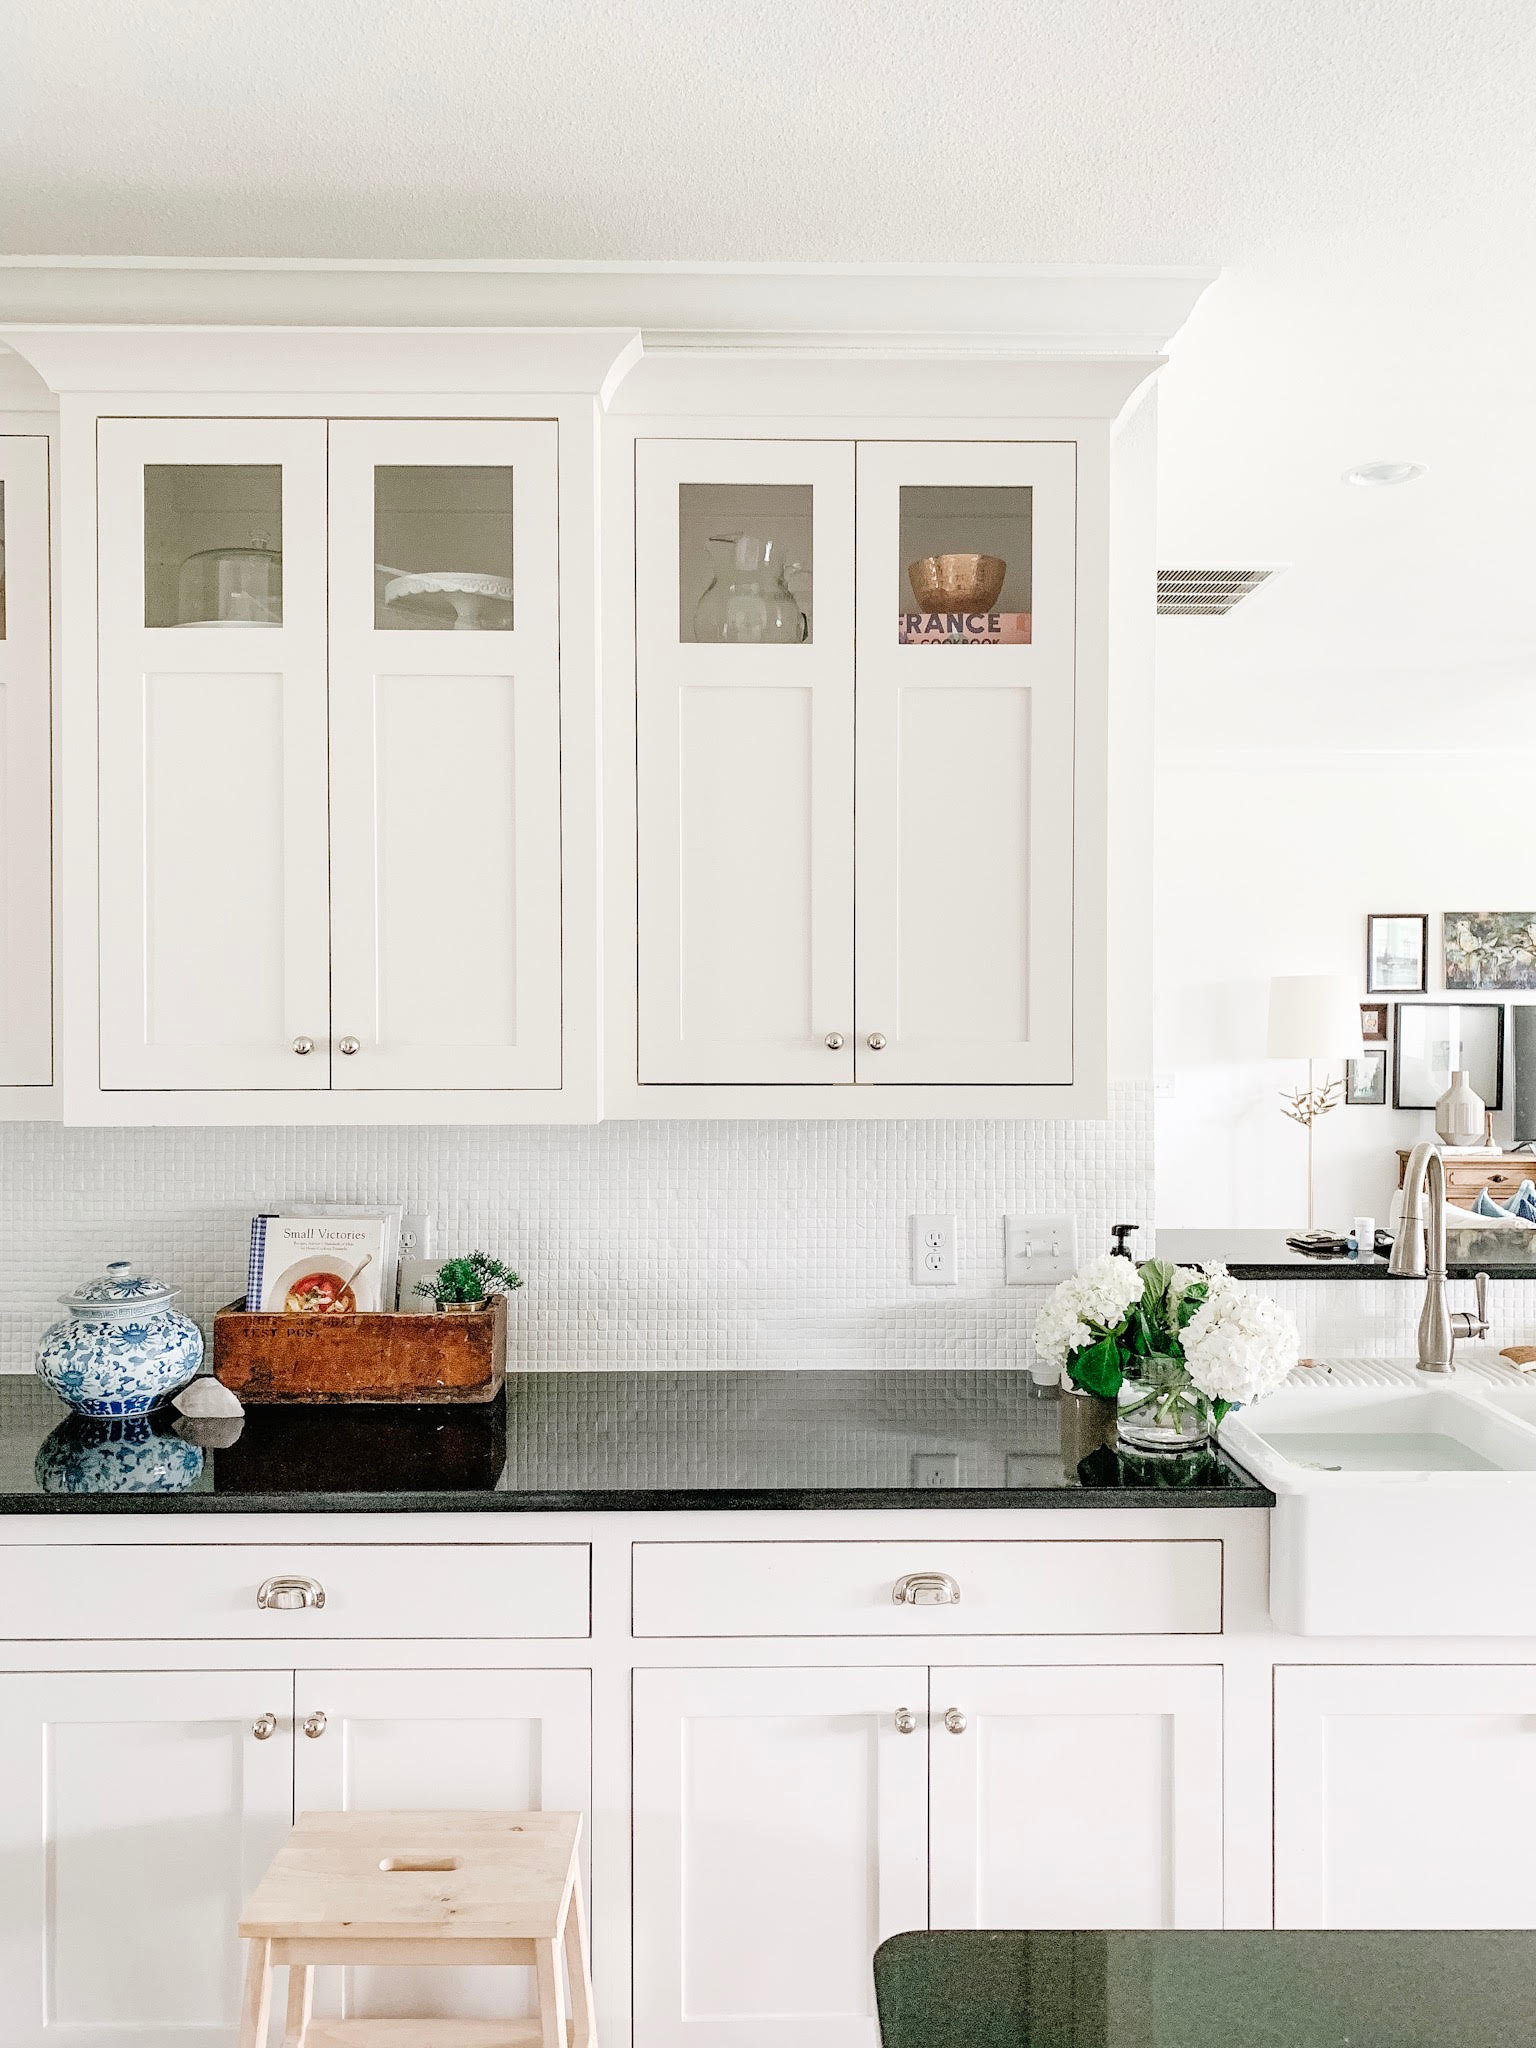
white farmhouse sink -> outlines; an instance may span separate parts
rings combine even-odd
[[[1271,1534],[1270,1614],[1281,1628],[1307,1636],[1536,1636],[1536,1578],[1529,1561],[1536,1544],[1536,1390],[1460,1375],[1435,1380],[1398,1367],[1379,1384],[1352,1384],[1341,1366],[1338,1381],[1322,1372],[1226,1419],[1219,1434],[1224,1448],[1277,1495]]]

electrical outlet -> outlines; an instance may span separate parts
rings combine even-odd
[[[432,1232],[433,1218],[429,1212],[408,1212],[402,1216],[400,1249],[402,1257],[425,1259],[433,1255]]]
[[[911,1461],[912,1484],[916,1487],[958,1486],[958,1453],[953,1451],[913,1453]]]
[[[910,1220],[910,1283],[916,1285],[954,1285],[956,1280],[955,1247],[955,1219],[953,1215],[913,1216]]]
[[[1005,1217],[1005,1280],[1008,1285],[1056,1284],[1072,1276],[1077,1264],[1077,1238],[1075,1217],[1059,1215],[1009,1215]]]

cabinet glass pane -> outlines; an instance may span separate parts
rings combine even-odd
[[[686,483],[679,486],[679,546],[680,638],[686,642],[797,644],[812,639],[813,486],[734,483]]]
[[[282,623],[282,465],[147,464],[144,473],[144,553],[145,625],[152,628],[198,625],[276,626]]]
[[[513,626],[513,470],[506,465],[380,465],[374,470],[374,621],[378,630],[510,630]]]
[[[1030,641],[1032,590],[1032,488],[1028,486],[902,486],[899,513],[900,561],[897,566],[899,637],[903,644],[1020,644]]]

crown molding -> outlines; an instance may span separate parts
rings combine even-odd
[[[466,260],[433,262],[260,258],[12,257],[0,257],[0,331],[29,332],[77,326],[234,328],[500,330],[542,329],[640,331],[646,350],[696,349],[935,355],[1160,357],[1217,272],[1178,267],[1044,266],[989,264],[746,264]]]
[[[0,323],[0,336],[57,393],[207,393],[236,391],[293,394],[334,392],[596,395],[604,405],[642,354],[641,335],[632,327],[501,329],[172,325],[115,323],[102,324]]]

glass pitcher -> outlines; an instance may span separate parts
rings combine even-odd
[[[696,641],[739,643],[799,643],[809,639],[808,618],[789,586],[788,577],[806,575],[800,563],[783,563],[781,545],[774,540],[743,534],[709,537],[708,542],[715,574],[699,601],[692,621]]]

